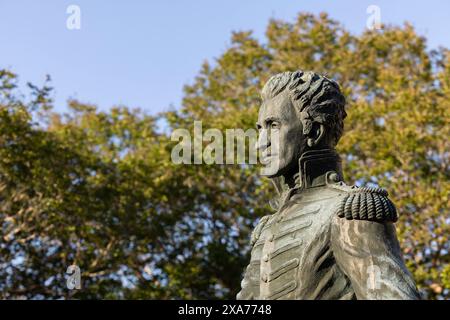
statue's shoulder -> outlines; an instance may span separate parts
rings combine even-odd
[[[252,247],[255,243],[256,243],[259,238],[264,227],[269,220],[273,215],[267,215],[262,217],[251,234],[251,238],[250,243]]]
[[[328,186],[336,190],[340,191],[342,195],[336,203],[336,213],[340,218],[344,218],[348,220],[363,220],[383,222],[396,222],[398,218],[397,212],[395,206],[389,198],[388,190],[378,187],[369,187],[367,186],[359,187],[355,185],[349,186],[342,182],[337,182],[339,183],[328,184]]]

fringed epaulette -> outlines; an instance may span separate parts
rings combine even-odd
[[[348,189],[342,200],[339,204],[337,210],[337,215],[342,218],[345,218],[349,220],[365,220],[383,222],[396,222],[398,218],[396,209],[393,203],[388,197],[388,192],[384,189],[376,187],[359,187],[353,186]]]
[[[259,238],[262,230],[265,225],[270,217],[271,217],[271,215],[267,215],[262,217],[257,225],[251,234],[251,238],[250,242],[251,246],[253,246]]]

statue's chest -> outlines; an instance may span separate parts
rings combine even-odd
[[[324,225],[326,222],[330,208],[324,203],[306,203],[301,204],[295,204],[274,215],[267,223],[263,229],[260,238],[256,243],[252,255],[252,260],[260,262],[260,299],[277,299],[282,298],[293,299],[295,294],[295,289],[299,286],[298,269],[302,267],[309,254],[309,248],[315,247],[313,242],[319,233],[324,232]]]

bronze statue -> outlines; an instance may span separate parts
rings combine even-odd
[[[262,91],[262,103],[257,124],[259,131],[258,146],[262,160],[269,167],[262,173],[272,179],[279,194],[278,199],[272,204],[277,213],[263,217],[253,232],[251,238],[251,260],[245,272],[237,298],[242,299],[420,299],[414,282],[404,263],[393,223],[397,220],[396,210],[386,190],[380,188],[348,186],[343,182],[340,158],[334,149],[343,132],[343,121],[346,116],[344,98],[336,82],[313,72],[296,71],[278,74],[269,79]]]

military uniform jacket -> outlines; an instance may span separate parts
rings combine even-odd
[[[251,244],[252,246],[250,262],[246,268],[237,299],[420,299],[413,279],[404,264],[396,234],[394,223],[397,219],[396,211],[385,190],[378,188],[347,186],[340,179],[341,174],[334,156],[324,158],[323,154],[312,154],[310,163],[318,157],[326,162],[329,166],[319,163],[314,169],[305,161],[300,161],[302,180],[302,186],[288,190],[276,213],[262,218],[252,234]],[[336,170],[328,170],[335,166]]]

